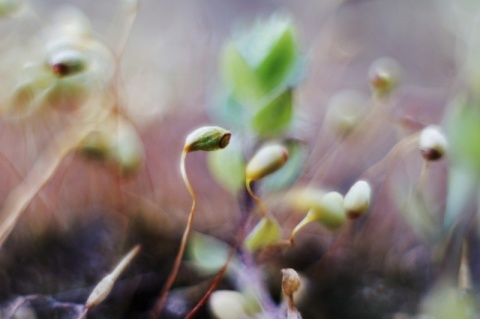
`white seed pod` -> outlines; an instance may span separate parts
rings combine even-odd
[[[286,148],[281,145],[275,144],[271,144],[262,147],[252,158],[249,162],[246,167],[245,174],[247,181],[255,181],[275,172],[284,166],[288,159],[288,152]]]
[[[72,48],[68,49],[64,49],[54,53],[48,57],[47,63],[49,67],[56,76],[59,77],[71,76],[76,74],[85,70],[88,64],[86,55],[78,50]]]
[[[442,132],[440,127],[435,125],[431,125],[423,129],[420,135],[419,142],[419,148],[423,157],[427,160],[432,161],[437,160],[442,158],[446,152],[448,147],[448,142],[446,138]]]
[[[111,291],[116,281],[140,251],[140,246],[136,246],[126,255],[122,259],[113,270],[110,274],[106,275],[95,287],[89,296],[85,304],[85,308],[91,308],[96,306],[103,302],[107,298]]]
[[[368,77],[370,85],[372,89],[377,95],[382,96],[386,96],[393,90],[397,87],[400,81],[401,73],[401,68],[399,64],[396,60],[387,57],[383,57],[378,59],[373,62],[369,69],[368,73]]]
[[[209,299],[208,304],[211,312],[216,319],[246,319],[251,318],[247,311],[248,304],[247,300],[244,295],[239,292],[235,291],[223,290],[219,290],[212,293]]]
[[[229,144],[231,133],[223,128],[216,126],[207,126],[196,129],[188,135],[186,139],[184,148],[185,152],[202,151],[212,151],[225,148]]]
[[[345,196],[344,201],[344,207],[348,217],[351,219],[357,218],[365,214],[368,210],[370,206],[371,198],[371,188],[368,182],[361,180],[355,183],[350,189]]]
[[[325,125],[338,135],[343,135],[349,133],[361,120],[364,116],[367,102],[367,99],[361,92],[353,90],[344,90],[334,94],[328,103],[324,121]]]

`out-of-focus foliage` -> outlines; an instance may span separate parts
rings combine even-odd
[[[474,305],[475,305],[473,298],[464,292],[461,291],[450,283],[442,282],[435,287],[423,302],[422,310],[423,314],[430,316],[437,319],[449,319],[453,318],[458,319],[471,319],[476,318]]]
[[[261,219],[258,223],[248,235],[245,240],[244,244],[246,248],[250,251],[254,251],[262,248],[274,243],[278,241],[281,237],[282,232],[281,227],[277,221],[271,216],[268,216]]]

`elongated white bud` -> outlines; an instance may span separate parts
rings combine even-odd
[[[355,183],[350,189],[345,196],[344,201],[344,207],[349,218],[354,219],[359,217],[365,214],[368,210],[370,205],[371,199],[371,187],[366,181],[360,180]]]
[[[288,159],[288,152],[286,148],[277,144],[273,144],[262,147],[252,158],[247,165],[245,173],[246,179],[248,181],[252,181],[260,179],[268,175],[273,173],[278,170],[284,166]]]
[[[419,142],[419,147],[423,157],[427,160],[432,161],[436,160],[441,159],[446,152],[448,147],[448,142],[446,138],[442,132],[439,126],[432,125],[423,129],[420,135]]]
[[[111,273],[106,276],[98,283],[89,296],[85,304],[86,308],[91,308],[96,306],[102,302],[107,298],[111,291],[116,281],[140,251],[140,246],[136,246],[126,255],[122,259],[114,269]]]

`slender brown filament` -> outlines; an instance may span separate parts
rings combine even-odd
[[[191,186],[186,173],[185,166],[185,158],[188,153],[185,149],[182,153],[180,166],[181,172],[182,177],[187,188],[192,198],[192,204],[187,223],[186,227],[184,231],[179,249],[176,256],[172,270],[169,276],[161,294],[153,310],[152,318],[157,318],[160,314],[165,302],[169,292],[175,280],[179,270],[182,259],[191,230],[193,224],[193,220],[195,215],[196,201],[196,194]]]
[[[254,193],[251,188],[251,180],[246,180],[246,188],[251,197],[253,198],[259,207],[261,216],[263,217],[267,217],[268,214],[266,209],[261,198]]]

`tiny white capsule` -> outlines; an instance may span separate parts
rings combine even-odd
[[[447,150],[448,146],[448,142],[446,138],[442,132],[439,126],[432,125],[423,129],[420,135],[419,142],[419,148],[423,157],[427,160],[432,161],[437,160],[443,157]]]
[[[372,90],[377,94],[381,96],[386,96],[394,89],[398,86],[400,79],[401,68],[397,61],[391,58],[385,57],[380,58],[373,62],[369,69],[368,73],[368,77]]]
[[[346,211],[347,215],[350,219],[354,219],[359,217],[365,214],[369,208],[371,200],[371,188],[369,184],[364,180],[360,180],[355,183],[350,189],[345,196],[344,201],[344,207]]]
[[[288,159],[288,152],[286,148],[277,144],[273,144],[262,147],[252,158],[247,165],[245,172],[245,174],[247,181],[255,181],[275,172],[284,166]]]
[[[76,74],[85,70],[87,63],[87,57],[81,52],[77,50],[71,49],[66,49],[60,51],[53,54],[49,57],[47,62],[52,71],[56,76],[61,77],[70,76]]]

